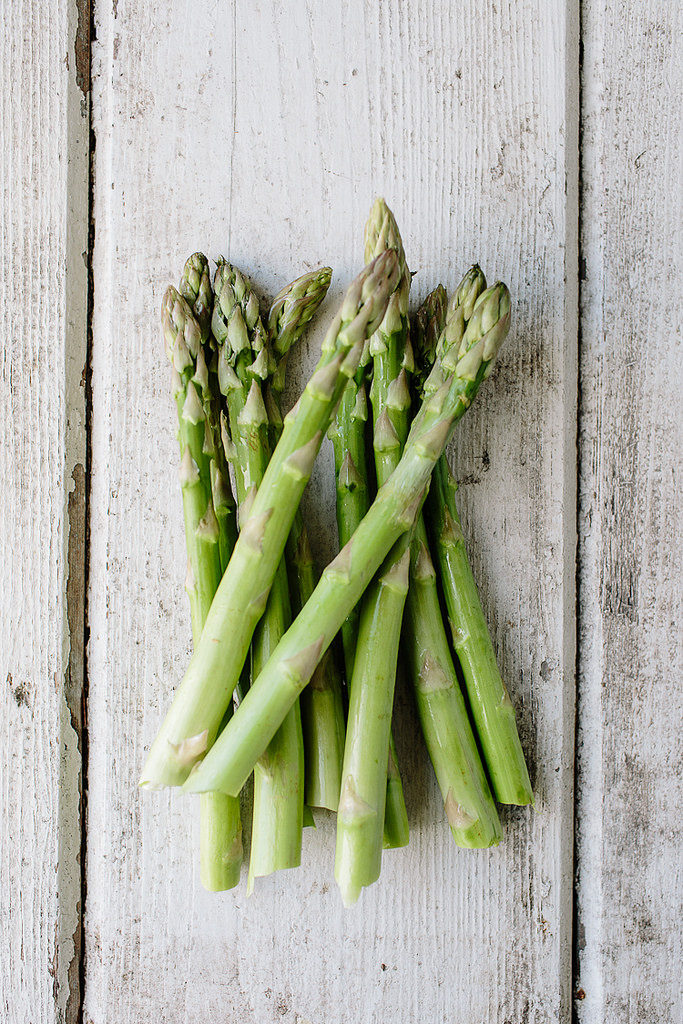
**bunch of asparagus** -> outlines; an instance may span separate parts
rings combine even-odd
[[[147,759],[140,785],[149,787],[178,786],[201,795],[201,879],[208,890],[228,889],[238,884],[243,854],[239,794],[254,776],[248,892],[257,877],[300,864],[303,824],[312,821],[311,807],[337,811],[335,874],[345,905],[379,877],[383,849],[408,844],[408,821],[391,725],[399,656],[412,684],[417,712],[455,842],[462,847],[490,847],[501,840],[496,803],[528,804],[534,801],[512,705],[501,677],[468,560],[455,501],[457,486],[443,451],[486,376],[509,329],[510,299],[504,284],[488,288],[478,265],[469,270],[449,301],[439,285],[409,318],[410,275],[395,218],[381,198],[372,207],[365,234],[365,268],[350,286],[323,342],[320,361],[297,403],[282,419],[281,402],[288,356],[323,301],[331,279],[329,267],[299,278],[282,290],[263,319],[260,301],[243,273],[220,258],[211,284],[207,258],[197,253],[187,261],[178,288],[168,288],[162,304],[162,322],[176,400],[194,654]],[[334,444],[340,552],[318,578],[299,504],[326,431]]]

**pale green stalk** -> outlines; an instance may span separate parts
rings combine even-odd
[[[373,601],[363,601],[362,606],[352,685],[350,689],[342,789],[337,820],[335,875],[345,906],[356,902],[362,888],[375,882],[380,874],[387,793],[387,775],[393,698],[403,605],[408,588],[409,550],[405,539],[395,546],[372,586]]]
[[[442,588],[455,651],[463,673],[470,707],[494,794],[500,803],[525,804],[533,803],[533,794],[515,720],[514,709],[499,671],[493,646],[468,558],[455,500],[457,485],[444,454],[437,464],[425,511],[439,568]],[[464,323],[468,322],[486,285],[482,270],[476,264],[465,275],[451,301],[448,309],[452,317],[460,308]],[[435,349],[433,337],[440,318],[446,318],[442,305],[437,309],[431,296],[418,314],[419,362],[427,368],[433,361]]]
[[[469,703],[494,794],[500,803],[522,805],[533,803],[533,793],[515,719],[515,711],[499,671],[492,642],[470,565],[455,502],[456,483],[446,461],[442,460],[436,466],[427,508],[454,648],[463,672]]]
[[[411,547],[411,582],[404,620],[405,649],[422,730],[443,798],[446,813],[455,842],[462,847],[487,847],[498,843],[502,835],[498,815],[490,792],[460,689],[445,629],[424,518],[420,514]],[[424,374],[424,363],[434,359],[437,351],[459,348],[465,331],[462,307],[455,307],[447,317],[444,289],[437,289],[428,298],[416,317],[415,346],[418,381]],[[425,384],[428,392],[431,383],[429,379]]]
[[[193,642],[197,645],[213,596],[221,579],[221,538],[226,545],[234,541],[229,529],[235,524],[234,515],[226,514],[219,521],[213,511],[212,491],[219,477],[216,467],[216,448],[215,425],[205,357],[206,337],[202,338],[202,329],[184,299],[172,287],[165,295],[162,310],[162,321],[168,353],[174,366],[174,386],[179,418],[179,436],[181,451],[181,476],[188,561],[186,584],[192,611]],[[242,853],[241,825],[239,799],[213,792],[200,795],[200,877],[205,888],[214,891],[232,888],[239,882]],[[222,489],[225,509],[235,511],[227,477]]]
[[[305,799],[308,806],[326,808],[336,812],[339,800],[345,733],[345,724],[341,680],[332,649],[328,650],[315,670],[309,683],[301,695],[301,714],[303,729],[305,757]],[[319,577],[315,569],[307,534],[301,517],[297,515],[287,543],[287,563],[290,574],[290,591],[294,617],[298,614],[313,592]]]
[[[389,302],[384,318],[369,343],[369,354],[372,360],[372,380],[370,394],[373,416],[373,443],[376,481],[379,488],[384,484],[397,464],[408,432],[410,401],[405,368],[408,326],[408,300],[411,276],[406,264],[402,241],[394,216],[383,199],[379,198],[373,203],[365,229],[365,261],[390,248],[397,252],[400,270],[399,283]],[[409,827],[394,738],[390,731],[389,740],[386,809],[384,827],[384,845],[388,848],[404,847],[409,841]],[[395,587],[383,593],[375,586],[365,596],[363,604],[382,601],[386,617],[397,631],[397,637],[385,636],[386,650],[391,651],[397,645],[405,596]],[[383,670],[363,655],[363,661],[369,678],[380,676]],[[383,644],[370,635],[368,640],[375,659],[382,658]],[[374,629],[382,629],[380,617],[369,612],[366,617],[375,623]],[[392,710],[394,689],[386,695]],[[398,559],[402,557],[402,549],[394,553]],[[358,678],[354,668],[352,680]],[[394,662],[394,682],[396,669]]]
[[[305,799],[308,806],[323,807],[336,811],[339,799],[345,727],[340,677],[331,650],[316,669],[310,683],[301,695],[301,711],[305,756]],[[269,336],[279,361],[273,379],[269,409],[272,433],[276,442],[279,437],[282,421],[278,396],[284,385],[284,369],[290,348],[297,342],[327,293],[331,277],[331,268],[323,268],[298,278],[280,292],[273,302],[268,317]],[[286,558],[293,614],[297,614],[309,598],[319,577],[315,567],[306,528],[300,510],[297,511],[286,547]]]
[[[270,424],[262,392],[276,366],[260,317],[258,301],[247,279],[235,268],[221,260],[216,271],[216,296],[212,327],[219,347],[218,359],[219,376],[227,403],[232,444],[230,450],[234,468],[241,523],[245,521],[262,481],[270,456]],[[296,701],[254,769],[253,812],[249,871],[247,891],[252,892],[254,879],[281,869],[299,866],[301,857],[304,778],[303,751],[299,707]],[[255,629],[252,641],[252,678],[258,673],[290,623],[291,617],[286,567],[283,559],[278,566],[263,615]]]

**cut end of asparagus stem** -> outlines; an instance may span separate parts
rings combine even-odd
[[[200,795],[200,880],[206,890],[214,892],[229,890],[237,886],[240,880],[241,866],[243,855],[239,800],[219,793],[208,793]]]

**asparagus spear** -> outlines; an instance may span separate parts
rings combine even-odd
[[[533,793],[516,725],[514,708],[499,671],[492,642],[467,554],[455,500],[457,486],[447,462],[440,460],[435,470],[427,509],[455,651],[462,669],[470,705],[494,794],[500,803],[525,805],[533,802]]]
[[[425,512],[439,567],[442,587],[455,651],[463,672],[470,706],[495,797],[502,803],[525,804],[533,802],[533,793],[515,721],[514,709],[498,669],[495,654],[467,554],[455,500],[457,486],[445,455],[440,458],[434,473]],[[451,302],[451,313],[461,306],[464,321],[468,321],[485,286],[484,276],[479,267],[475,265],[463,279]],[[424,306],[418,331],[420,342],[420,363],[429,365],[434,360],[433,326],[443,311]]]
[[[378,197],[371,209],[365,229],[365,262],[387,249],[395,249],[398,253],[401,276],[396,290],[391,297],[384,319],[371,339],[369,347],[373,370],[370,397],[373,415],[373,448],[377,486],[382,487],[398,464],[408,432],[410,400],[406,374],[413,362],[408,337],[408,302],[411,278],[406,262],[401,236],[393,214],[383,199]],[[386,847],[394,848],[407,845],[409,838],[408,822],[394,739],[390,732],[384,842]],[[396,608],[387,613],[390,619],[397,621],[399,633],[405,595],[395,588],[384,599],[385,603],[395,600]],[[399,544],[394,554],[397,564],[403,557],[403,545]],[[389,716],[393,705],[393,687],[389,702]],[[370,593],[364,600],[375,600]],[[376,618],[376,628],[382,628]],[[393,637],[388,643],[391,650]],[[375,650],[382,650],[379,643]]]
[[[181,785],[186,779],[192,767],[211,747],[241,671],[256,623],[260,618],[302,494],[325,431],[347,380],[355,373],[366,338],[381,320],[398,277],[396,254],[388,252],[364,269],[351,285],[326,337],[318,367],[294,409],[287,415],[282,436],[271,459],[210,610],[202,635],[175,699],[148,756],[140,784],[148,786]],[[309,640],[302,654],[307,682],[322,654],[322,647]],[[284,712],[257,753],[261,754],[284,718]],[[299,692],[288,701],[288,711]]]
[[[211,336],[211,320],[213,309],[213,297],[208,260],[202,253],[194,253],[185,263],[178,289],[192,309],[200,329],[204,348],[206,367],[198,376],[209,435],[207,450],[210,455],[211,486],[214,509],[218,525],[221,574],[225,571],[237,537],[236,507],[232,492],[220,427],[221,399],[217,372],[215,339]],[[200,794],[200,878],[204,887],[210,891],[220,891],[237,885],[242,857],[241,822],[239,802],[218,792]],[[230,704],[225,715],[233,711]],[[195,646],[200,634],[194,637]]]
[[[422,730],[443,798],[447,817],[456,843],[465,847],[486,847],[499,843],[501,836],[500,823],[481,762],[459,685],[444,625],[424,517],[420,514],[411,547],[411,582],[405,614],[406,653]],[[428,298],[416,317],[415,348],[423,358],[417,360],[419,378],[424,376],[425,358],[430,351],[432,362],[437,351],[459,346],[464,332],[463,308],[457,304],[446,318],[445,292],[438,288]],[[431,381],[427,380],[425,390],[429,391]],[[462,284],[455,294],[462,292]]]
[[[239,270],[220,260],[216,270],[213,330],[218,346],[219,377],[225,395],[232,438],[231,456],[234,467],[241,522],[245,520],[262,480],[270,456],[269,421],[262,392],[276,366],[259,313],[259,304],[249,282]],[[247,892],[253,891],[254,878],[300,865],[303,821],[304,769],[300,709],[296,701],[254,769],[254,784],[251,847]],[[281,561],[277,568],[264,613],[257,625],[252,640],[252,677],[258,673],[291,621],[286,565]]]
[[[248,895],[253,889],[254,879],[282,869],[297,867],[301,861],[301,852],[304,808],[304,750],[299,701],[295,700],[277,731],[254,767],[253,814],[250,859],[247,887]],[[291,621],[287,575],[284,561],[280,561],[264,614],[256,629],[252,643],[252,680],[257,677]]]
[[[212,485],[218,478],[214,468],[217,449],[214,433],[215,423],[206,385],[208,381],[202,328],[185,301],[175,289],[168,288],[162,306],[162,323],[168,355],[173,365],[174,389],[178,411],[181,454],[181,477],[188,558],[187,586],[192,615],[193,641],[197,645],[213,597],[221,578],[221,534],[225,545],[233,542],[229,532],[235,517],[228,514],[218,521],[213,510]],[[200,804],[200,877],[205,888],[214,891],[232,888],[239,883],[242,849],[239,800],[219,792],[202,793]],[[221,487],[225,508],[234,507],[227,476]]]
[[[338,811],[335,866],[335,877],[346,907],[356,901],[362,888],[376,881],[380,873],[382,850],[382,835],[388,789],[387,778],[391,716],[402,615],[408,586],[409,548],[404,540],[402,553],[395,554],[395,545],[371,588],[362,606],[352,685],[350,691],[342,790]]]
[[[413,525],[420,508],[434,466],[449,439],[454,426],[471,403],[487,374],[509,328],[509,293],[504,285],[496,284],[484,294],[459,347],[446,348],[434,365],[428,383],[430,391],[412,425],[401,461],[378,495],[348,544],[326,568],[311,598],[288,630],[225,730],[186,783],[186,790],[199,792],[217,788],[231,795],[237,794],[247,779],[259,754],[263,751],[352,608],[356,604],[393,544]]]
[[[301,704],[305,757],[305,798],[307,806],[324,807],[336,811],[339,799],[345,727],[340,679],[332,652],[328,651],[301,696]],[[331,277],[331,268],[323,268],[297,279],[280,292],[272,304],[268,318],[268,328],[274,349],[279,359],[271,390],[271,427],[275,442],[279,439],[281,420],[279,395],[284,385],[284,366],[290,347],[296,343],[327,293]],[[298,508],[286,546],[286,559],[289,576],[292,607],[296,616],[312,593],[318,578],[305,525]]]
[[[360,607],[360,622],[350,681],[350,701],[340,807],[337,824],[337,852],[334,872],[346,903],[356,900],[362,886],[371,884],[379,875],[383,833],[386,847],[406,846],[410,834],[395,748],[390,730],[401,623],[407,588],[408,554],[406,541],[399,541],[389,554],[378,578],[366,592]],[[383,199],[377,199],[373,205],[365,230],[365,261],[390,248],[397,251],[401,276],[381,324],[370,340],[369,351],[373,359],[373,378],[370,393],[373,411],[375,464],[378,487],[383,484],[396,466],[407,435],[410,398],[402,366],[407,332],[407,303],[410,278],[396,221]],[[387,753],[377,751],[382,738],[387,745]],[[379,802],[376,796],[383,783],[385,791]]]
[[[456,843],[466,846],[488,846],[499,841],[501,833],[499,821],[482,767],[458,685],[443,623],[434,574],[430,564],[425,523],[421,513],[417,519],[411,546],[413,571],[405,612],[407,659],[423,731],[442,790],[448,817]],[[371,394],[375,419],[375,460],[378,483],[385,481],[399,460],[407,431],[410,401],[405,368],[400,371],[407,320],[407,288],[402,305],[398,290],[392,297],[385,319],[392,326],[384,332],[380,329],[371,342],[374,358],[374,373]],[[377,237],[393,238],[398,234],[391,215],[379,201],[373,211]],[[444,296],[438,291],[430,304],[438,307]],[[462,339],[455,335],[448,339],[451,344]],[[364,598],[364,603],[372,599],[372,589]],[[394,617],[400,631],[401,616]]]
[[[355,375],[347,384],[328,434],[333,443],[336,486],[336,513],[340,549],[347,543],[369,508],[371,499],[366,458],[365,428],[367,417],[366,377],[368,356],[363,357]],[[359,608],[353,608],[342,628],[342,640],[347,681],[352,678],[358,628]]]

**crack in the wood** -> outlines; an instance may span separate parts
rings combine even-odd
[[[581,374],[582,344],[582,295],[587,275],[587,262],[582,250],[584,175],[583,146],[584,123],[582,102],[584,83],[583,0],[578,0],[577,8],[578,26],[578,66],[576,71],[578,80],[578,237],[577,242],[578,268],[577,353],[576,407],[577,421],[576,480],[576,500],[577,546],[575,561],[575,672],[576,697],[574,729],[574,772],[575,788],[577,783],[578,744],[580,707],[578,687],[580,660],[579,614],[581,597],[581,564],[579,538],[582,493],[581,477],[580,429],[582,410]],[[573,850],[571,944],[571,1004],[569,1010],[571,1021],[575,1024],[578,1020],[576,1000],[586,998],[583,989],[579,987],[580,957],[584,941],[584,930],[578,898],[578,823],[576,819],[576,798],[574,798],[574,812],[575,816]]]
[[[65,1024],[82,1024],[85,983],[85,946],[84,923],[86,896],[88,721],[88,665],[87,650],[89,635],[87,596],[89,573],[91,473],[92,378],[93,252],[95,232],[93,205],[95,138],[92,122],[91,99],[92,77],[92,44],[95,38],[94,5],[91,0],[76,0],[77,24],[74,46],[77,84],[83,95],[82,111],[88,127],[87,215],[88,219],[87,252],[83,254],[87,268],[86,289],[86,351],[80,386],[84,388],[85,423],[85,459],[74,467],[73,476],[75,486],[68,503],[68,551],[67,618],[70,641],[70,654],[65,683],[65,696],[73,727],[78,739],[80,759],[79,801],[80,848],[78,858],[80,878],[80,898],[78,906],[78,922],[73,935],[73,954],[67,973],[69,993],[65,1011]]]

